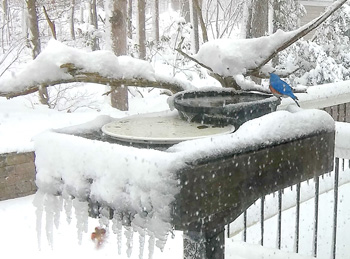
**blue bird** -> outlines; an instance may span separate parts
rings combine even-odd
[[[275,96],[279,98],[283,97],[285,98],[289,97],[293,99],[298,106],[300,107],[300,106],[297,101],[299,99],[293,94],[291,86],[287,83],[285,81],[281,80],[279,76],[273,73],[270,73],[270,81],[269,88],[272,94]]]

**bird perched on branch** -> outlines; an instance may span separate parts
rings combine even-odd
[[[299,99],[293,94],[291,86],[287,83],[285,81],[281,80],[279,76],[273,73],[270,73],[270,81],[269,88],[272,94],[275,96],[279,98],[283,97],[285,98],[289,97],[293,99],[298,106],[300,107],[300,106],[297,101]]]

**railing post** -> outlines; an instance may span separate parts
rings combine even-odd
[[[333,221],[333,225],[332,244],[332,258],[335,259],[336,257],[336,244],[337,226],[337,222],[338,202],[338,192],[339,172],[339,159],[338,156],[335,160],[334,182],[334,202]]]
[[[318,220],[319,196],[319,176],[315,177],[315,202],[314,211],[314,226],[313,245],[313,256],[316,257],[317,255],[317,251],[318,233]]]
[[[264,206],[265,196],[262,196],[261,201],[261,223],[260,221],[261,225],[261,246],[265,245],[264,244]]]
[[[277,245],[278,249],[281,249],[281,236],[282,228],[282,190],[279,190],[278,193],[278,232],[278,236]]]
[[[299,244],[300,220],[300,191],[301,185],[299,182],[296,187],[296,216],[295,233],[295,252],[298,253],[299,251]]]

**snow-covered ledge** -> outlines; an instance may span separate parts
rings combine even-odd
[[[101,215],[107,223],[110,215],[104,214],[104,207],[113,209],[113,222],[116,232],[120,231],[122,222],[129,221],[131,227],[129,231],[138,231],[141,237],[150,236],[151,247],[155,240],[157,246],[162,249],[172,228],[171,205],[180,190],[177,173],[195,162],[212,157],[224,156],[228,154],[238,153],[259,147],[263,147],[313,135],[322,132],[334,132],[334,121],[326,112],[318,110],[304,110],[290,106],[288,110],[275,112],[247,122],[240,127],[235,133],[182,142],[164,151],[128,147],[116,144],[83,138],[71,134],[88,133],[94,131],[113,119],[105,116],[98,118],[91,123],[57,131],[47,131],[35,137],[35,145],[37,176],[36,183],[39,188],[34,203],[37,208],[38,224],[38,236],[40,237],[41,218],[44,210],[46,214],[46,229],[48,238],[51,243],[53,226],[59,218],[61,199],[64,198],[64,206],[69,216],[73,205],[77,214],[79,239],[85,230],[89,213],[89,202],[97,202],[102,206]]]

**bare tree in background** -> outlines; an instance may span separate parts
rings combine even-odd
[[[266,35],[268,31],[268,18],[269,0],[251,0],[250,5],[249,7],[248,5],[248,17],[246,27],[246,38],[254,38]]]
[[[69,15],[70,21],[70,32],[72,40],[75,40],[75,33],[74,20],[75,4],[75,0],[71,0],[70,11],[70,17]]]
[[[193,48],[194,53],[197,53],[199,49],[199,36],[198,19],[197,12],[195,6],[194,8],[193,0],[190,0],[190,11],[191,23],[193,28],[192,32],[193,32],[192,36],[193,44]]]
[[[145,60],[146,58],[146,36],[145,15],[146,1],[144,0],[138,0],[138,34],[139,54],[139,58]]]
[[[128,22],[127,29],[127,33],[129,38],[132,39],[133,37],[133,27],[132,23],[133,11],[133,5],[132,0],[128,0],[128,11],[127,20],[128,18],[127,24]]]
[[[127,55],[127,0],[113,0],[112,3],[112,15],[109,20],[111,27],[111,39],[112,49],[116,55]],[[112,107],[122,110],[128,110],[128,93],[127,86],[121,86],[111,93],[111,103]]]
[[[159,40],[159,0],[153,0],[153,12],[152,19],[153,29],[154,39],[158,44]]]
[[[39,35],[38,18],[36,6],[36,0],[26,0],[27,9],[28,13],[27,20],[28,27],[29,33],[28,31],[27,37],[29,45],[32,50],[32,56],[34,60],[37,56],[38,56],[41,51],[41,47]]]
[[[27,20],[27,27],[29,32],[27,34],[27,38],[29,45],[32,50],[32,56],[34,60],[40,53],[41,51],[41,45],[39,36],[38,15],[37,16],[36,0],[26,0],[27,9],[28,13]],[[48,105],[49,101],[49,97],[48,92],[46,86],[44,86],[39,88],[39,99],[42,104]]]
[[[100,49],[99,44],[99,40],[97,36],[96,37],[96,32],[98,29],[98,24],[97,9],[96,0],[90,0],[89,3],[90,8],[89,9],[89,16],[90,24],[95,28],[95,32],[92,36],[92,43],[91,48],[93,51],[98,50]]]

